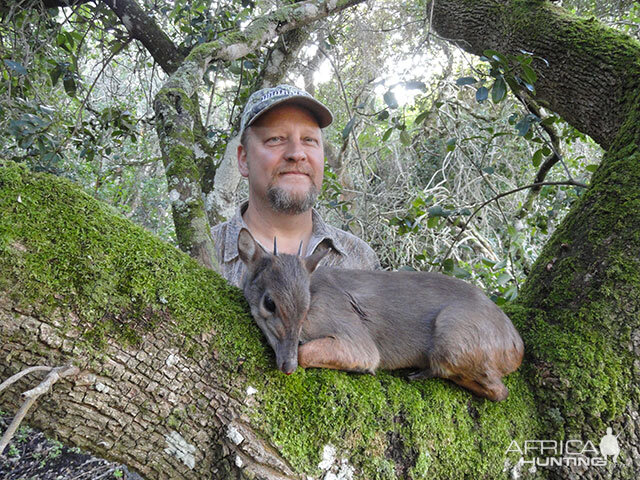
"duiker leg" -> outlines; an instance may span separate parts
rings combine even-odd
[[[508,397],[508,390],[502,382],[500,378],[493,379],[489,382],[483,382],[473,379],[458,376],[449,378],[449,379],[479,396],[496,402],[504,400]]]
[[[457,305],[447,307],[440,312],[435,321],[434,347],[430,355],[431,371],[439,377],[448,379],[482,397],[495,401],[507,399],[508,390],[501,381],[501,373],[505,350],[500,337],[501,331],[495,328],[496,319],[489,317],[495,313],[492,309],[482,308],[474,310]]]
[[[300,346],[298,352],[298,362],[301,367],[306,368],[312,367],[321,368],[326,368],[350,371],[374,373],[379,364],[380,358],[377,348],[373,342],[360,339],[358,345],[344,338],[324,337],[319,339],[312,340]]]

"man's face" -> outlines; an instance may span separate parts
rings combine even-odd
[[[304,108],[290,103],[274,108],[260,117],[248,130],[245,145],[238,146],[238,163],[241,174],[248,178],[251,198],[261,202],[268,201],[273,209],[280,212],[294,214],[302,213],[312,207],[321,188],[323,178],[324,158],[321,130],[314,116]]]

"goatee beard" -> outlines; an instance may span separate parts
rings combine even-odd
[[[272,187],[268,189],[267,194],[271,206],[275,211],[292,215],[296,215],[306,212],[314,206],[319,193],[317,188],[313,183],[304,196],[294,195],[287,191],[279,187]]]

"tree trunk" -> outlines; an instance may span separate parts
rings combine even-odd
[[[607,151],[587,191],[554,234],[535,264],[511,313],[525,340],[527,355],[523,372],[531,380],[545,439],[590,439],[597,446],[607,427],[612,427],[621,448],[620,461],[637,472],[640,466],[640,424],[638,415],[640,384],[640,193],[640,45],[628,36],[602,26],[596,21],[577,18],[548,2],[492,0],[434,2],[433,20],[437,33],[452,39],[465,49],[478,55],[488,48],[513,55],[521,49],[535,53],[538,76],[535,99],[557,113],[579,130],[591,136]],[[585,478],[602,478],[606,476],[601,468],[557,468],[548,470],[553,478],[570,478],[578,474]]]

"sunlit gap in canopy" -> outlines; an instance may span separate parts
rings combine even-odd
[[[416,96],[423,92],[419,89],[406,87],[405,82],[420,81],[428,85],[434,77],[442,75],[448,57],[439,49],[422,54],[414,54],[406,52],[405,56],[389,58],[385,64],[380,76],[373,81],[375,85],[374,91],[381,102],[385,93],[390,89],[394,94],[399,107],[411,104]],[[324,83],[337,81],[330,60],[325,58],[319,65],[313,75],[313,85],[318,86]],[[317,46],[312,45],[304,50],[303,55],[307,58],[311,58],[317,53]],[[301,74],[294,81],[295,85],[301,89],[305,88],[304,78]]]

